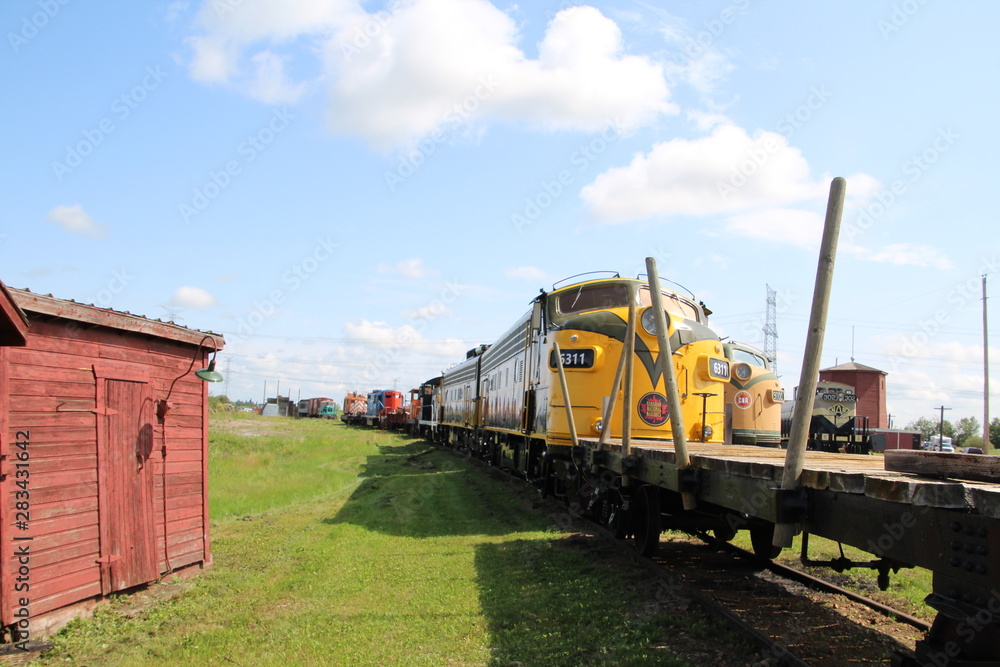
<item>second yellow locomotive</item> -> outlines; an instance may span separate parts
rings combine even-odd
[[[747,344],[735,342],[727,342],[723,345],[726,358],[730,361],[731,381],[726,387],[726,404],[732,415],[730,432],[732,444],[738,444],[777,447],[781,446],[781,413],[784,394],[779,380],[763,352]]]

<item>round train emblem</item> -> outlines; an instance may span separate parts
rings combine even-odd
[[[661,426],[666,423],[669,416],[669,412],[666,397],[659,393],[655,392],[651,392],[644,395],[638,402],[638,410],[640,418],[643,422],[651,426]]]
[[[741,390],[734,395],[734,402],[736,406],[742,409],[746,409],[750,407],[752,403],[752,397],[747,391]]]

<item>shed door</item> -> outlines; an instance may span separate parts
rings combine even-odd
[[[99,402],[98,420],[103,420],[103,429],[99,429],[99,467],[100,527],[102,590],[105,594],[149,582],[157,578],[153,508],[153,467],[149,460],[153,444],[152,405],[148,395],[146,383],[102,378],[104,400]]]

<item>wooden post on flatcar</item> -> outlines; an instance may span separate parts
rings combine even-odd
[[[626,356],[625,369],[622,426],[622,458],[630,456],[630,448],[633,406],[632,402],[633,394],[634,361],[635,343],[636,317],[637,309],[634,300],[630,299],[626,335],[626,346],[622,353]],[[627,474],[622,475],[622,487],[629,487],[630,480]]]
[[[791,490],[798,487],[803,468],[810,421],[816,390],[835,260],[840,226],[847,183],[841,176],[832,180],[819,257],[804,358],[798,387],[781,486],[782,490]],[[794,524],[780,523],[775,526],[772,545],[776,547],[790,547],[794,536]]]
[[[578,445],[578,440],[568,388],[568,384],[566,378],[561,355],[561,349],[558,343],[554,341],[554,349],[556,357],[556,363],[562,391],[565,408],[567,415],[567,420],[572,444],[574,448],[574,457],[575,455],[575,450]]]
[[[621,384],[624,372],[627,356],[628,342],[624,341],[618,364],[614,378],[608,403],[602,417],[602,427],[597,447],[599,451],[604,449],[611,430],[611,424],[618,395],[622,388]]]
[[[667,322],[662,300],[662,295],[655,257],[646,257],[646,265],[659,350],[659,364],[664,380],[675,453],[675,462],[679,472],[691,465],[687,447],[680,397],[674,369]],[[681,494],[684,508],[690,510],[696,507],[696,499],[693,493],[687,492]]]

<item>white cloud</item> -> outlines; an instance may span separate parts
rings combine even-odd
[[[404,278],[412,280],[439,274],[440,272],[425,266],[423,260],[419,258],[410,258],[399,262],[393,266],[389,266],[381,263],[378,268],[379,272],[385,274],[397,274]]]
[[[188,69],[193,80],[205,83],[222,83],[227,82],[239,72],[238,62],[239,54],[237,49],[225,40],[212,36],[191,37],[186,41],[194,54]]]
[[[107,236],[107,226],[97,222],[85,212],[79,203],[72,206],[61,205],[54,207],[47,215],[47,220],[54,223],[66,231],[95,238],[102,239]]]
[[[946,254],[939,249],[932,246],[906,243],[891,244],[877,250],[872,250],[861,248],[854,252],[862,258],[870,261],[898,265],[908,265],[922,267],[930,267],[945,270],[954,268],[954,264]]]
[[[431,304],[415,309],[407,309],[402,312],[402,316],[408,319],[428,321],[447,316],[452,313],[452,309],[442,302],[438,301]]]
[[[723,217],[723,229],[727,234],[791,244],[810,249],[818,247],[822,231],[831,178],[825,174],[817,180],[811,177],[809,164],[798,148],[790,145],[785,135],[760,129],[752,135],[721,114],[693,113],[688,115],[697,129],[711,134],[693,139],[679,138],[657,144],[647,153],[636,154],[628,165],[607,170],[581,189],[580,195],[597,221],[611,224],[646,219],[664,219],[672,216]],[[862,208],[881,186],[877,179],[863,173],[848,176],[845,210]],[[844,250],[875,255],[844,240]],[[889,261],[887,255],[879,261]]]
[[[210,293],[203,289],[197,287],[187,286],[182,286],[175,291],[168,302],[169,306],[177,308],[188,308],[202,309],[216,304],[216,299]]]
[[[262,100],[293,100],[303,93],[307,84],[326,86],[329,92],[328,122],[334,131],[360,135],[382,148],[409,144],[436,131],[463,131],[480,119],[528,122],[547,129],[598,130],[613,121],[626,130],[653,120],[661,114],[675,113],[661,66],[649,58],[625,54],[619,26],[592,7],[580,6],[560,11],[549,24],[533,60],[518,46],[519,30],[511,17],[485,0],[407,0],[378,13],[366,13],[359,3],[343,0],[280,2],[276,0],[246,0],[229,11],[219,11],[219,3],[205,0],[197,20],[200,33],[189,38],[191,77],[206,83],[229,83]],[[308,41],[308,47],[294,52],[312,64],[313,53],[322,53],[320,74],[296,83],[287,73],[296,68],[290,53],[298,40]],[[242,65],[249,57],[255,73],[246,74]]]
[[[582,189],[581,196],[599,222],[613,222],[674,215],[709,215],[741,211],[757,207],[772,207],[821,198],[827,190],[827,184],[810,180],[809,165],[798,149],[790,146],[783,135],[769,131],[760,131],[753,136],[729,121],[716,126],[710,135],[695,139],[675,139],[657,144],[647,153],[636,155],[629,165],[608,170]]]
[[[344,328],[346,335],[356,346],[375,347],[381,351],[380,355],[388,357],[386,364],[397,359],[404,350],[426,355],[448,359],[461,359],[464,354],[466,346],[463,341],[453,338],[438,340],[426,340],[414,325],[407,324],[394,328],[384,322],[355,319],[345,323]]]
[[[278,104],[293,103],[299,99],[306,89],[306,83],[292,84],[285,71],[286,57],[275,54],[270,51],[263,51],[251,57],[256,67],[256,75],[248,93],[253,97],[269,104]]]
[[[425,266],[422,259],[416,258],[412,258],[403,261],[397,264],[396,269],[404,278],[415,279],[424,277],[438,273],[432,270]]]
[[[768,241],[787,243],[809,249],[817,248],[820,244],[824,220],[823,215],[815,211],[776,208],[757,210],[735,215],[729,218],[726,224],[726,231],[733,234]]]

